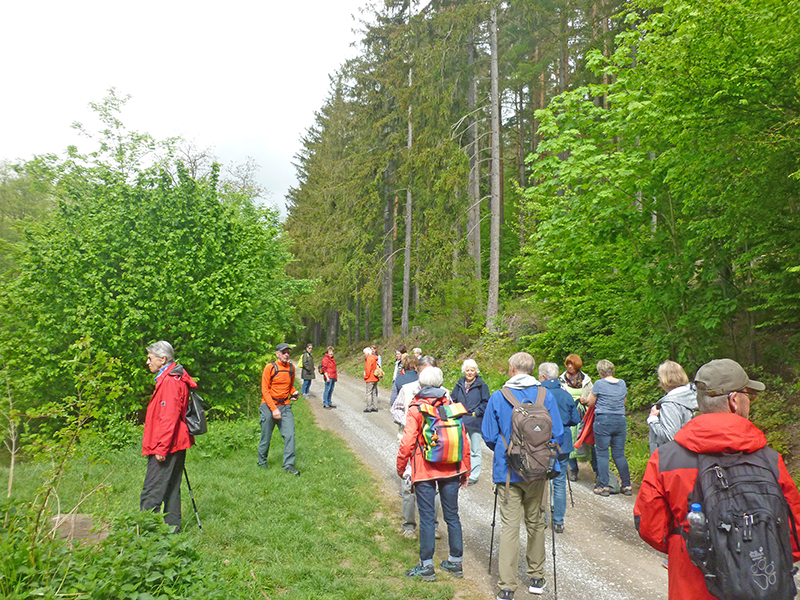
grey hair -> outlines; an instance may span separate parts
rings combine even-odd
[[[717,413],[726,413],[730,412],[730,408],[728,404],[728,395],[726,394],[715,396],[708,395],[698,389],[697,396],[698,410],[700,414]]]
[[[435,367],[437,366],[437,362],[434,357],[429,355],[424,355],[419,360],[419,366],[423,366],[428,367],[430,366]]]
[[[532,355],[526,352],[517,352],[509,358],[509,363],[514,369],[517,374],[526,374],[531,375],[535,366],[535,361]]]
[[[462,374],[464,374],[467,368],[470,367],[474,368],[476,371],[476,373],[480,373],[478,366],[475,360],[471,359],[465,359],[462,364],[461,370]]]
[[[615,368],[614,364],[610,361],[605,359],[601,359],[597,364],[597,369],[598,373],[602,378],[610,376],[614,376],[615,372]]]
[[[439,387],[443,384],[443,373],[438,367],[432,366],[428,368],[426,368],[419,373],[419,382],[422,387],[430,386]]]
[[[172,346],[169,342],[161,340],[150,345],[146,349],[148,354],[152,354],[157,357],[165,358],[170,362],[174,362],[174,350]]]
[[[372,354],[372,350],[371,347],[365,347],[363,350],[363,352],[365,355],[370,354]]]
[[[544,362],[539,365],[539,373],[540,377],[544,377],[546,379],[554,379],[558,378],[558,373],[559,369],[557,364],[552,362]]]
[[[412,349],[412,353],[417,354],[422,354],[422,352],[421,348],[417,347],[416,347]]]

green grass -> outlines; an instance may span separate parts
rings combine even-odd
[[[295,405],[297,436],[297,466],[302,476],[294,478],[281,470],[282,439],[275,430],[269,470],[256,467],[256,447],[260,428],[256,420],[210,424],[210,430],[187,455],[187,467],[205,533],[198,531],[188,492],[183,487],[183,536],[194,543],[209,568],[230,583],[242,598],[335,599],[451,599],[459,589],[459,598],[478,598],[467,581],[454,581],[441,572],[440,581],[433,584],[406,580],[403,572],[418,560],[418,542],[399,536],[399,507],[390,506],[376,480],[339,438],[314,426],[309,408],[301,401]],[[74,458],[64,475],[57,494],[61,511],[67,512],[81,502],[78,511],[104,517],[137,508],[146,464],[136,447],[108,454],[104,459]],[[13,496],[20,501],[33,499],[49,464],[17,464]],[[446,555],[446,548],[438,548],[439,554]],[[7,468],[1,468],[0,473],[7,477]]]

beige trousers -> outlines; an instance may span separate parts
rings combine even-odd
[[[517,574],[519,562],[519,539],[520,523],[524,521],[527,533],[527,547],[526,551],[527,573],[529,578],[544,578],[545,552],[545,520],[542,511],[543,499],[547,484],[546,479],[542,481],[511,483],[507,495],[505,483],[497,484],[501,526],[498,561],[499,567],[498,588],[516,591],[517,585]]]

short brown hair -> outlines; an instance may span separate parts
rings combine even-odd
[[[582,360],[580,356],[576,354],[571,354],[566,357],[565,363],[565,367],[570,364],[574,365],[577,370],[579,370],[582,368],[583,364]]]
[[[416,370],[418,366],[419,361],[415,355],[411,354],[407,354],[402,358],[402,363],[403,369],[408,370]]]

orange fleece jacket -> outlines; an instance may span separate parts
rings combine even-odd
[[[285,365],[276,360],[278,369],[276,374],[272,361],[266,365],[262,375],[262,403],[266,403],[272,412],[279,405],[284,405],[291,402],[291,396],[297,393],[291,373],[293,366],[290,362]]]

